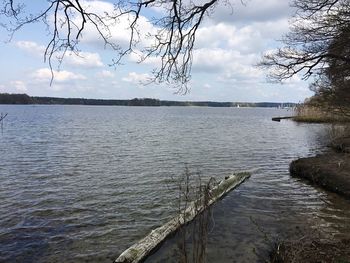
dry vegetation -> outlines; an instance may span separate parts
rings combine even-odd
[[[296,115],[293,119],[293,120],[298,122],[319,123],[339,123],[350,122],[350,118],[342,113],[341,111],[333,110],[330,109],[326,107],[316,106],[306,103],[304,104],[298,105],[295,110]]]
[[[289,240],[284,242],[276,245],[275,250],[271,253],[270,258],[270,263],[281,263],[304,262],[310,262],[329,263],[333,262],[342,263],[350,262],[350,239],[345,239],[338,241],[328,241],[310,238],[305,236],[300,238],[301,239]]]

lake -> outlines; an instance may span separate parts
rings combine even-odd
[[[350,203],[345,200],[289,176],[289,163],[295,158],[310,156],[325,151],[330,127],[318,124],[299,124],[289,120],[278,122],[270,121],[273,116],[292,115],[290,111],[280,109],[256,108],[155,107],[62,106],[50,105],[20,106],[0,105],[0,112],[7,113],[0,136],[0,262],[111,262],[125,249],[144,236],[152,229],[163,224],[176,213],[178,191],[174,180],[183,174],[186,166],[192,171],[200,173],[203,180],[213,177],[219,180],[236,171],[253,171],[251,178],[213,207],[211,227],[208,238],[208,262],[254,262],[268,255],[269,245],[261,229],[273,238],[287,234],[296,227],[321,228],[325,235],[340,235],[350,232]],[[174,254],[174,242],[171,238],[147,262],[176,261]]]

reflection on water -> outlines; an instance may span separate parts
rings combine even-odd
[[[289,114],[283,110],[269,109],[170,107],[151,108],[143,107],[34,106],[0,106],[0,111],[9,112],[0,141],[0,251],[0,261],[51,262],[109,262],[125,249],[152,229],[167,221],[175,213],[174,197],[178,194],[170,179],[179,176],[184,170],[185,162],[193,170],[199,170],[205,178],[213,177],[222,178],[234,171],[249,170],[256,171],[250,179],[220,202],[213,209],[215,225],[209,236],[208,255],[209,262],[252,262],[258,260],[252,249],[266,254],[267,242],[251,221],[250,216],[271,235],[283,234],[289,229],[297,225],[322,226],[324,232],[333,235],[349,233],[350,203],[290,177],[288,171],[289,162],[298,157],[312,155],[325,149],[322,142],[326,132],[323,125],[309,125],[297,124],[291,121],[272,122],[270,117]],[[150,258],[149,262],[169,260],[173,252],[174,241],[170,240]]]

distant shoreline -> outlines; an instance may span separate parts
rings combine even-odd
[[[225,102],[203,101],[178,101],[162,100],[150,98],[136,98],[128,100],[104,99],[67,98],[30,96],[26,94],[16,94],[0,93],[0,104],[21,105],[79,105],[102,106],[157,106],[155,107],[164,106],[187,106],[210,107],[256,107],[279,108],[291,108],[296,106],[296,103],[284,102],[259,102],[255,103],[251,102]]]

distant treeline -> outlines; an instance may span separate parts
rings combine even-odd
[[[16,94],[0,93],[0,104],[33,104],[33,98],[29,96],[26,94]]]
[[[98,99],[70,98],[41,97],[32,97],[25,94],[16,94],[0,93],[0,104],[48,104],[71,105],[95,105],[118,106],[193,106],[216,107],[282,107],[293,107],[297,104],[293,103],[286,103],[262,102],[257,103],[227,102],[222,102],[202,101],[198,102],[194,101],[173,101],[161,100],[149,98],[137,98],[129,100],[120,100]]]

